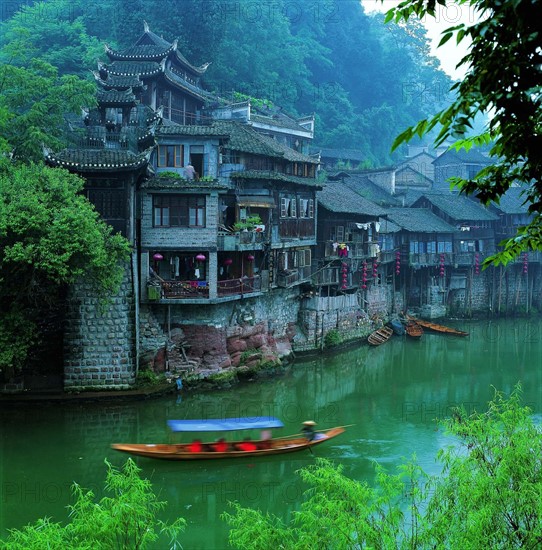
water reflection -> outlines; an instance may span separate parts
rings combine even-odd
[[[435,424],[435,418],[449,416],[452,407],[463,402],[469,410],[482,408],[493,395],[492,386],[509,393],[518,380],[523,384],[525,401],[541,415],[541,321],[506,320],[486,323],[465,323],[457,327],[471,332],[469,338],[440,336],[426,332],[420,341],[396,337],[377,349],[363,345],[342,352],[299,361],[278,378],[249,382],[230,390],[173,395],[157,400],[112,405],[90,404],[0,408],[2,430],[0,475],[1,493],[0,532],[48,515],[60,520],[67,518],[65,507],[70,501],[70,484],[75,480],[101,496],[105,471],[104,458],[120,466],[127,456],[110,450],[111,442],[162,442],[171,439],[165,427],[168,419],[210,418],[244,416],[279,416],[285,424],[282,434],[298,433],[302,420],[313,419],[322,427],[352,425],[342,436],[313,450],[315,454],[344,463],[346,473],[358,479],[373,480],[373,460],[393,468],[415,453],[423,467],[432,474],[439,470],[435,453],[450,441]],[[168,502],[167,517],[184,516],[189,524],[183,539],[184,548],[225,548],[227,539],[226,525],[218,518],[232,500],[274,513],[288,521],[304,490],[295,471],[315,461],[308,450],[290,455],[216,462],[178,463],[136,459],[145,476],[151,478],[156,491]]]

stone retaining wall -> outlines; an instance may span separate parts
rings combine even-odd
[[[126,389],[135,383],[135,374],[134,299],[130,278],[130,274],[127,270],[119,292],[104,307],[88,283],[82,281],[71,286],[66,315],[66,328],[64,336],[64,386],[65,390],[98,389]]]

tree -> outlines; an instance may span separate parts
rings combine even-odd
[[[490,548],[539,548],[542,544],[542,510],[539,503],[542,490],[542,430],[534,423],[530,409],[521,405],[519,385],[507,399],[497,391],[486,412],[475,412],[469,415],[461,407],[442,423],[458,442],[438,453],[444,467],[441,475],[430,478],[413,462],[400,466],[398,475],[390,475],[378,466],[375,487],[349,479],[342,472],[342,468],[322,459],[299,472],[302,478],[310,486],[305,499],[290,525],[286,525],[277,518],[233,504],[233,513],[225,513],[223,517],[231,526],[230,543],[239,549],[295,548],[320,548],[339,549],[362,548],[388,549],[461,548],[481,549]]]
[[[40,59],[33,59],[27,67],[20,67],[6,63],[0,66],[0,137],[0,153],[8,153],[17,159],[36,162],[43,159],[43,145],[59,150],[65,146],[62,137],[65,130],[65,117],[71,113],[80,113],[83,106],[90,107],[95,105],[95,85],[72,75],[59,76],[56,68]]]
[[[459,43],[469,38],[472,46],[460,63],[467,69],[466,77],[452,86],[455,98],[449,106],[430,118],[422,120],[399,135],[394,142],[394,148],[416,136],[423,136],[435,128],[439,130],[434,144],[439,145],[450,139],[456,140],[455,147],[469,149],[474,145],[491,144],[490,153],[495,161],[470,180],[455,178],[450,182],[466,194],[476,194],[483,204],[497,202],[510,186],[519,184],[524,187],[523,195],[533,217],[529,224],[519,230],[516,236],[501,243],[504,248],[495,255],[485,260],[486,267],[490,263],[506,263],[526,250],[542,250],[542,124],[542,51],[540,47],[540,19],[542,15],[542,4],[528,0],[504,0],[500,2],[485,0],[457,0],[460,9],[468,10],[477,17],[475,22],[455,25],[442,32],[441,45],[454,38]],[[446,0],[405,0],[387,13],[386,20],[407,21],[412,17],[435,16],[437,5],[446,6]],[[469,137],[469,131],[480,112],[490,118],[484,133]]]
[[[76,482],[72,488],[75,503],[70,506],[70,522],[65,526],[53,522],[48,518],[40,519],[33,525],[29,525],[19,530],[11,530],[6,542],[0,541],[0,549],[13,550],[40,550],[44,548],[68,548],[72,550],[144,549],[157,540],[161,532],[170,538],[170,548],[181,548],[177,540],[186,523],[184,519],[179,518],[169,525],[157,519],[157,514],[168,504],[157,499],[153,491],[150,481],[140,477],[140,470],[130,458],[121,469],[116,469],[106,461],[108,469],[105,486],[106,493],[112,494],[95,503],[92,491],[85,492]]]
[[[71,74],[86,78],[91,78],[89,70],[95,68],[97,59],[103,54],[103,45],[94,37],[88,34],[80,12],[75,3],[68,0],[49,0],[45,2],[37,2],[30,5],[21,5],[16,13],[0,25],[0,61],[23,67],[28,65],[34,58],[38,58],[56,67],[61,75]]]
[[[94,283],[96,289],[103,297],[113,293],[120,285],[124,273],[120,263],[128,257],[130,246],[124,236],[112,234],[112,228],[102,221],[94,208],[81,193],[84,180],[62,169],[53,169],[40,164],[27,165],[9,162],[5,158],[0,164],[0,305],[0,368],[10,377],[25,364],[32,345],[36,343],[38,322],[49,311],[62,303],[65,287],[83,276]]]

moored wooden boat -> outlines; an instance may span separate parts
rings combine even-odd
[[[112,444],[111,447],[115,450],[137,456],[166,460],[197,460],[254,457],[287,453],[299,451],[310,448],[325,442],[339,435],[345,431],[344,427],[336,427],[328,429],[314,431],[314,436],[311,441],[306,437],[298,434],[294,435],[263,440],[253,440],[256,450],[242,450],[238,447],[247,442],[239,439],[227,442],[227,450],[222,452],[213,450],[215,442],[201,443],[201,452],[193,452],[192,443],[150,444]],[[252,421],[249,426],[232,428],[231,426],[220,428],[212,421],[200,421],[216,429],[212,430],[207,428],[192,431],[213,431],[237,429],[250,429],[259,428],[263,426]],[[172,423],[187,423],[192,421],[170,421],[170,427],[175,431],[190,431],[175,429]],[[268,425],[264,427],[281,427],[277,425]],[[228,419],[222,423],[230,421],[234,419]]]
[[[468,336],[470,333],[463,331],[431,322],[425,320],[412,317],[409,316],[408,319],[416,323],[422,327],[432,331],[447,334],[461,336]]]
[[[406,334],[410,337],[417,339],[420,339],[424,332],[422,327],[417,323],[413,321],[409,321],[406,326]]]
[[[401,321],[397,319],[393,319],[389,322],[389,326],[391,327],[395,334],[401,336],[405,334],[405,327]]]
[[[385,326],[376,330],[368,336],[368,343],[374,346],[380,345],[388,341],[392,335],[394,331],[389,327]]]

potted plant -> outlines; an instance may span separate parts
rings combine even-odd
[[[262,221],[259,215],[254,215],[256,216],[251,216],[242,221],[235,222],[233,226],[233,230],[237,232],[246,231],[255,231],[256,227],[262,225]]]

